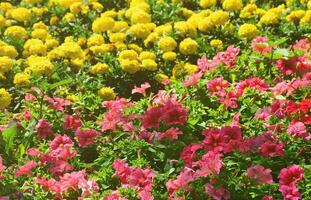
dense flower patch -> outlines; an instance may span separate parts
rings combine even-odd
[[[258,199],[264,200],[281,199],[291,200],[310,199],[311,193],[310,159],[311,155],[310,135],[311,114],[311,1],[305,0],[268,1],[260,0],[131,0],[21,0],[0,1],[0,200],[15,199],[52,199],[155,200],[168,199],[172,200],[229,199],[239,200]]]

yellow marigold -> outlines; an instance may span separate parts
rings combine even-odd
[[[264,14],[260,19],[259,24],[269,25],[273,25],[279,23],[279,16],[276,14],[272,12],[268,12]]]
[[[215,25],[211,19],[210,17],[204,17],[206,18],[202,18],[199,22],[198,25],[198,29],[203,32],[208,32],[214,28],[215,26]]]
[[[148,35],[148,36],[144,41],[144,46],[147,47],[151,47],[152,44],[158,39],[159,35],[158,33],[154,32]]]
[[[62,6],[66,8],[70,8],[70,6],[74,3],[82,1],[80,0],[57,0],[56,2]]]
[[[123,59],[121,60],[120,61],[120,65],[123,71],[127,72],[128,73],[133,74],[140,70],[140,68],[139,64],[137,60]]]
[[[22,0],[22,2],[30,4],[37,4],[42,2],[42,0]]]
[[[173,61],[176,60],[176,53],[174,52],[165,52],[162,56],[163,60],[169,61]]]
[[[138,55],[136,51],[132,50],[125,50],[121,51],[118,57],[120,59],[125,59],[134,60],[138,59]]]
[[[37,29],[33,30],[31,34],[32,38],[35,38],[45,41],[48,35],[48,34],[47,30],[43,29]]]
[[[79,100],[79,97],[73,94],[70,94],[66,96],[66,99],[72,102],[75,102]]]
[[[34,13],[35,16],[38,17],[42,17],[43,14],[49,11],[48,10],[48,9],[44,7],[44,8],[33,7],[31,10],[33,14]]]
[[[91,67],[90,72],[91,73],[95,75],[98,74],[103,74],[108,72],[109,70],[109,66],[105,63],[97,63],[97,64]]]
[[[114,46],[110,44],[104,44],[100,45],[97,45],[90,47],[91,52],[96,55],[98,54],[102,54],[108,52],[110,52],[114,50]]]
[[[94,11],[94,9],[97,10],[102,11],[104,7],[101,3],[97,2],[89,2],[89,7],[93,9]]]
[[[28,67],[25,69],[25,73],[29,74],[38,75],[49,75],[52,71],[54,67],[53,65],[47,57],[33,56],[31,56],[27,58],[26,63]]]
[[[218,0],[200,0],[200,7],[205,8],[209,8],[216,5],[217,1]]]
[[[41,22],[38,22],[33,25],[33,29],[44,29],[44,30],[48,31],[48,27],[45,23],[44,25],[44,22],[40,21]]]
[[[166,75],[161,73],[155,75],[155,80],[161,83],[164,81],[169,79],[170,78]]]
[[[222,49],[223,47],[223,42],[221,40],[217,39],[214,39],[210,41],[210,45],[214,48],[218,49]]]
[[[5,46],[0,46],[0,56],[7,56],[11,58],[16,58],[18,55],[18,53],[14,46],[10,45],[3,45]]]
[[[75,16],[71,13],[66,13],[64,17],[62,19],[67,22],[72,22],[75,18]],[[55,25],[57,23],[52,23],[50,22],[51,25]],[[51,20],[52,22],[52,17]]]
[[[239,10],[243,7],[243,3],[242,0],[224,0],[222,6],[224,10],[230,11],[234,11]]]
[[[0,10],[4,12],[4,13],[13,8],[14,7],[11,3],[7,2],[1,2],[0,5]]]
[[[139,11],[133,13],[131,17],[131,22],[132,24],[143,23],[147,23],[151,22],[151,18],[150,14],[144,11],[140,10],[137,10]]]
[[[114,10],[109,10],[105,11],[105,12],[101,14],[101,17],[109,17],[113,18],[117,17],[118,13]]]
[[[4,35],[5,35],[12,38],[17,39],[26,39],[27,37],[27,32],[24,27],[18,26],[12,26],[10,27],[9,27],[5,30]]]
[[[309,11],[306,11],[305,16],[301,19],[300,23],[303,24],[311,24],[311,10],[307,10]]]
[[[145,51],[141,52],[139,56],[139,60],[141,61],[145,59],[150,59],[155,60],[156,59],[156,55],[152,52],[148,51]]]
[[[191,74],[192,74],[197,71],[197,65],[194,65],[190,63],[185,63],[183,67],[186,73],[190,75]]]
[[[126,49],[127,49],[127,45],[125,43],[121,42],[116,42],[118,43],[114,43],[113,45],[116,49],[116,50],[120,51]]]
[[[81,12],[83,8],[83,6],[82,2],[76,2],[70,5],[70,12],[75,15]]]
[[[19,22],[22,22],[29,21],[31,17],[31,11],[26,8],[20,7],[21,8],[17,8],[10,10],[10,17],[14,19]]]
[[[48,48],[46,49],[50,49],[58,46],[59,44],[58,40],[54,38],[50,38],[45,41],[45,46]]]
[[[77,59],[71,59],[70,63],[71,67],[72,67],[78,70],[82,68],[84,65],[84,60],[79,58],[75,58]]]
[[[142,68],[149,71],[153,71],[157,70],[157,64],[154,60],[150,59],[145,59],[143,60],[142,61]]]
[[[167,37],[163,37],[159,40],[158,45],[159,49],[160,49],[164,52],[172,51],[177,47],[177,43],[172,37],[166,36]]]
[[[47,50],[46,46],[45,46],[41,40],[37,39],[28,39],[24,45],[24,50],[23,54],[24,56],[35,55],[45,55]]]
[[[140,39],[145,39],[151,32],[151,31],[148,26],[147,24],[134,24],[136,25],[132,25],[128,31],[129,33],[135,37],[139,38]]]
[[[22,73],[17,73],[14,77],[13,83],[15,84],[22,85],[26,85],[30,83],[29,77],[30,78],[28,74]]]
[[[238,33],[239,37],[250,39],[251,39],[259,35],[260,32],[259,31],[255,25],[251,24],[244,24],[240,26]]]
[[[228,21],[229,17],[229,16],[228,12],[227,12],[221,10],[211,13],[209,17],[213,24],[217,26],[218,25],[223,25]]]
[[[240,18],[249,18],[253,17],[257,15],[257,9],[258,9],[256,4],[248,4],[241,10],[240,14]]]
[[[308,9],[311,10],[311,0],[309,0],[307,4]]]
[[[92,30],[97,33],[100,33],[110,30],[114,27],[115,22],[113,18],[109,17],[99,17],[101,18],[97,18],[92,24]]]
[[[172,25],[170,24],[165,24],[163,25],[157,26],[154,31],[155,34],[162,35],[167,35],[171,33],[172,33],[173,29]]]
[[[100,34],[94,34],[88,38],[87,42],[87,46],[89,47],[97,45],[100,45],[105,43],[104,37]]]
[[[113,33],[109,34],[109,38],[110,42],[115,43],[120,42],[124,42],[126,38],[126,34],[121,32],[117,33]]]
[[[286,20],[290,22],[292,22],[298,24],[300,21],[304,16],[306,12],[303,10],[294,10],[296,11],[292,11],[288,16],[287,14]]]
[[[192,15],[189,19],[188,17],[187,22],[191,24],[196,28],[198,28],[198,25],[200,21],[204,18],[206,17],[204,16],[199,14],[196,14]]]
[[[196,34],[196,30],[195,26],[194,26],[186,21],[178,21],[180,22],[175,22],[174,25],[174,29],[176,32],[178,34],[182,36],[190,35],[191,36],[195,36]]]
[[[134,43],[131,43],[127,45],[128,49],[130,49],[136,51],[138,53],[142,52],[143,50],[141,47]]]
[[[81,48],[77,43],[73,42],[68,42],[64,41],[66,42],[62,44],[62,45],[58,47],[60,51],[62,51],[65,58],[75,59],[78,58],[82,58],[84,57],[83,52]]]
[[[197,42],[194,40],[190,38],[187,38],[185,39],[180,43],[179,48],[180,53],[184,54],[185,55],[189,55],[193,54],[197,50],[198,46]]]
[[[195,12],[191,10],[186,8],[182,8],[181,10],[184,17],[187,18],[191,17],[194,13],[195,15]]]
[[[0,109],[3,109],[9,106],[11,102],[12,98],[11,99],[11,94],[4,89],[5,88],[1,88],[0,91]]]
[[[0,14],[0,27],[4,27],[6,25],[6,21],[7,21],[5,17],[4,16]]]
[[[0,73],[2,73],[2,74],[7,72],[11,70],[13,66],[13,60],[10,58],[6,56],[1,56],[0,59]]]
[[[111,31],[114,32],[125,32],[128,28],[128,23],[124,21],[116,21]]]

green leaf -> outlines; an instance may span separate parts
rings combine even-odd
[[[13,149],[14,141],[14,140],[16,137],[18,133],[18,129],[16,127],[16,123],[11,123],[13,124],[10,124],[8,128],[2,132],[2,136],[5,142],[5,150],[8,155]]]
[[[273,59],[277,59],[284,58],[288,57],[290,54],[289,50],[287,49],[277,49],[274,51],[273,58]]]

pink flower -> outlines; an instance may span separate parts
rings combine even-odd
[[[56,110],[63,112],[64,112],[65,107],[64,109],[64,107],[71,105],[71,102],[65,99],[57,97],[48,97],[44,100],[46,101]]]
[[[283,168],[280,172],[278,177],[279,179],[279,184],[282,185],[288,185],[295,184],[299,181],[303,179],[304,175],[304,169],[300,167],[297,165],[291,165],[286,168]]]
[[[273,200],[273,196],[268,196],[266,195],[262,197],[262,200]]]
[[[40,151],[39,150],[34,148],[31,148],[27,150],[26,154],[32,157],[34,157],[40,155]]]
[[[192,167],[196,167],[200,168],[195,172],[195,177],[205,177],[210,174],[219,174],[220,172],[220,170],[224,164],[220,158],[222,157],[222,154],[216,153],[212,151],[208,151],[199,161],[193,163]]]
[[[37,127],[35,127],[40,139],[41,139],[45,138],[54,134],[52,125],[46,120],[44,119],[40,119],[36,126]]]
[[[284,152],[283,147],[284,146],[282,142],[280,142],[277,144],[273,142],[269,141],[267,141],[263,143],[260,147],[260,152],[263,156],[268,157],[272,157],[276,155],[284,156]]]
[[[180,103],[176,102],[169,101],[162,109],[162,114],[161,119],[168,125],[181,125],[181,126],[185,124],[188,118],[188,111],[184,108],[182,107]]]
[[[257,37],[253,39],[252,42],[251,47],[252,45],[252,50],[261,54],[271,53],[272,49],[272,47],[266,42],[268,42],[268,38],[266,37]]]
[[[255,180],[256,184],[270,184],[270,186],[273,182],[272,176],[271,173],[271,169],[266,169],[262,166],[260,165],[256,165],[247,169],[247,176]]]
[[[306,140],[310,140],[311,138],[310,134],[307,130],[304,124],[304,123],[298,121],[296,122],[290,123],[290,124],[287,130],[287,134],[296,137],[304,138]]]
[[[302,40],[296,41],[296,43],[291,47],[295,50],[306,51],[306,50],[310,49],[311,44],[307,42],[309,41],[306,39],[300,39]]]
[[[145,128],[158,128],[160,125],[161,119],[163,112],[161,108],[155,107],[151,107],[149,108],[148,108],[142,119],[142,126]]]
[[[86,147],[90,145],[91,144],[93,144],[96,137],[100,136],[100,133],[95,130],[92,129],[82,130],[79,128],[75,131],[75,136],[77,137],[78,141],[79,148],[80,147]]]
[[[0,156],[0,180],[5,177],[1,176],[2,172],[4,172],[5,168],[4,164],[3,166],[3,161],[1,155]]]
[[[169,193],[172,194],[176,192],[181,189],[185,191],[188,190],[188,184],[195,180],[194,173],[195,172],[191,169],[186,167],[180,173],[175,180],[170,180],[166,183],[166,187]]]
[[[172,141],[175,140],[177,140],[179,135],[183,134],[182,133],[178,128],[171,128],[162,133],[158,133],[158,139],[161,140],[161,139],[166,138]]]
[[[139,138],[144,140],[150,143],[153,143],[154,135],[152,132],[148,132],[147,130],[141,130],[139,134]]]
[[[200,149],[202,149],[202,145],[200,144],[192,144],[187,146],[185,146],[180,155],[180,159],[184,160],[186,166],[190,166],[192,164],[193,160],[195,157],[196,156],[196,152]]]
[[[276,67],[280,70],[283,75],[290,75],[294,73],[299,74],[305,74],[311,70],[311,63],[307,58],[306,56],[298,57],[299,56],[294,56],[294,57],[286,59],[281,59],[276,62]]]
[[[223,145],[225,141],[225,139],[223,135],[220,131],[220,130],[215,128],[213,129],[206,130],[201,134],[205,135],[205,139],[203,140],[204,148],[208,151],[221,152],[223,149]]]
[[[23,113],[23,116],[26,120],[30,121],[32,118],[31,113],[27,110],[26,109]]]
[[[228,108],[237,108],[238,106],[238,95],[232,91],[229,91],[225,97],[226,98],[221,99],[221,101],[227,109]]]
[[[201,72],[197,72],[199,73],[196,73],[192,75],[187,76],[185,80],[184,80],[182,84],[185,88],[186,87],[192,86],[198,83],[201,78],[203,74]]]
[[[136,87],[136,85],[132,91],[132,94],[139,93],[144,95],[142,96],[146,96],[146,89],[150,88],[152,86],[147,82],[146,81],[143,85],[142,83],[140,87]]]
[[[226,199],[224,200],[230,199],[230,195],[229,191],[222,187],[219,187],[215,188],[212,184],[208,183],[205,186],[205,190],[207,194],[215,200],[219,200]]]
[[[249,78],[245,80],[238,83],[236,87],[237,95],[239,96],[243,95],[244,91],[246,88],[250,88],[258,90],[262,93],[264,93],[269,87],[269,86],[265,81],[260,79],[256,77],[254,78]]]
[[[80,127],[81,127],[81,122],[80,118],[72,116],[73,115],[65,115],[64,120],[63,129],[66,130],[75,130]]]
[[[19,167],[19,169],[15,170],[14,175],[16,177],[22,176],[31,175],[31,173],[32,169],[36,167],[37,165],[38,164],[34,161],[30,161],[28,162],[24,165]]]
[[[279,190],[282,194],[285,200],[300,200],[301,198],[301,196],[297,187],[295,184],[291,184],[293,185],[280,185]]]
[[[216,94],[221,97],[222,97],[226,96],[226,92],[225,88],[230,86],[230,83],[228,81],[224,80],[223,76],[219,77],[209,81],[206,85],[207,89],[211,91],[211,95],[215,95]]]
[[[225,52],[221,52],[217,53],[213,60],[217,60],[221,61],[221,64],[223,64],[231,68],[235,66],[235,62],[236,58],[238,55],[240,51],[239,47],[229,46],[226,50]]]
[[[29,93],[25,93],[25,100],[28,101],[32,101],[37,99],[33,94]]]

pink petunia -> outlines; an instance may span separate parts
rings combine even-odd
[[[147,82],[146,81],[143,85],[142,83],[140,87],[135,86],[133,90],[132,89],[132,94],[139,93],[143,95],[144,96],[146,96],[146,89],[150,88],[152,86]]]
[[[181,136],[182,132],[177,128],[171,128],[162,133],[158,133],[158,140],[160,140],[164,138],[168,138],[167,139],[172,141],[174,140],[177,140],[180,134]]]
[[[279,174],[278,176],[279,180],[279,184],[282,185],[288,185],[295,184],[299,181],[303,179],[304,175],[304,169],[299,166],[294,164],[282,169]]]
[[[68,100],[62,98],[56,97],[46,97],[45,100],[46,101],[50,104],[53,109],[54,107],[54,109],[59,111],[64,112],[65,107],[71,105],[71,102]]]
[[[255,165],[247,169],[247,176],[251,178],[252,179],[254,179],[256,184],[270,184],[270,186],[273,182],[272,176],[271,173],[271,169],[265,169],[263,166],[259,165]]]
[[[304,124],[304,123],[298,121],[296,122],[290,123],[289,128],[288,126],[287,133],[289,135],[293,135],[291,136],[302,138],[306,140],[310,140],[311,139],[311,135],[310,134],[307,130],[305,125]]]
[[[25,97],[24,97],[26,101],[32,101],[37,99],[33,94],[29,93],[25,93]]]
[[[78,141],[78,143],[79,147],[83,147],[83,148],[88,146],[94,143],[94,141],[99,135],[100,137],[100,133],[95,130],[91,129],[81,130],[81,128],[78,128],[75,132],[75,136],[77,137]]]
[[[276,143],[269,141],[267,141],[262,144],[261,144],[260,148],[260,152],[263,156],[268,157],[272,157],[276,155],[284,156],[284,150],[283,148],[284,146],[282,142]]]
[[[29,148],[26,152],[27,155],[33,157],[40,155],[40,151],[38,149],[34,148]]]
[[[204,147],[202,146],[204,145],[198,144],[194,144],[196,143],[189,145],[185,147],[184,148],[181,153],[180,155],[180,159],[184,160],[186,166],[190,166],[192,163],[196,155],[196,152]]]
[[[0,181],[3,177],[4,178],[1,174],[4,172],[5,168],[4,164],[3,166],[3,161],[1,155],[0,156]]]
[[[46,120],[44,119],[40,119],[37,124],[35,128],[38,134],[40,139],[41,139],[45,138],[54,134],[52,125]]]
[[[38,164],[34,161],[30,161],[25,164],[26,165],[20,166],[16,171],[15,169],[14,175],[15,177],[24,176],[31,175],[31,173],[32,169],[36,167],[37,165]]]
[[[205,177],[210,174],[219,174],[221,169],[224,164],[221,159],[222,155],[223,154],[216,153],[212,151],[208,151],[199,161],[193,163],[192,167],[198,167],[198,170],[196,170],[195,175],[195,177]]]
[[[80,118],[70,115],[65,115],[64,120],[63,129],[66,130],[75,130],[80,127],[81,127],[81,122]]]
[[[194,171],[190,168],[185,167],[180,173],[175,180],[170,180],[166,183],[166,187],[168,191],[170,194],[174,194],[176,192],[181,189],[185,191],[186,191],[189,189],[188,184],[195,180],[194,173]]]
[[[283,198],[286,200],[300,200],[301,198],[301,194],[300,194],[298,189],[296,185],[294,184],[290,184],[292,185],[280,185],[279,190],[282,194]]]
[[[224,199],[226,200],[230,199],[230,194],[228,190],[222,187],[218,187],[216,189],[212,184],[208,183],[205,186],[205,190],[207,194],[215,200],[220,200]]]
[[[270,196],[266,195],[264,196],[263,196],[261,200],[274,200],[273,197],[273,196],[268,195]]]
[[[272,48],[273,47],[269,46],[268,42],[268,38],[266,37],[257,37],[253,39],[252,42],[251,47],[252,45],[252,50],[261,54],[265,54],[270,53],[272,52]]]
[[[186,87],[192,86],[198,83],[201,78],[204,75],[200,72],[196,73],[195,74],[186,76],[186,78],[182,83],[183,86]]]
[[[226,92],[225,88],[230,86],[230,83],[227,81],[221,76],[221,77],[216,78],[206,83],[206,86],[209,91],[211,91],[211,95],[215,95],[216,94],[221,97],[222,97],[226,96]]]

